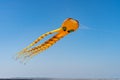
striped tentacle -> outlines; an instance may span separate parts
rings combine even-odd
[[[32,43],[27,47],[25,48],[28,49],[35,45],[36,44],[45,37],[49,35],[50,34],[52,34],[59,31],[61,29],[55,29],[57,30],[53,30],[42,35]]]
[[[35,45],[36,44],[45,37],[49,35],[50,34],[52,34],[56,32],[59,32],[60,28],[59,29],[53,30],[42,35],[32,43],[28,46],[18,53],[16,59],[17,59],[25,55],[28,55],[25,53],[29,53],[28,52],[35,49],[36,47],[32,49],[31,47]],[[30,50],[30,48],[31,48],[31,49]]]
[[[33,48],[27,52],[31,54],[27,55],[27,57],[32,57],[43,51],[47,49],[57,42],[57,41],[61,39],[63,37],[57,37],[56,35],[54,36],[50,39],[46,41],[42,44]]]

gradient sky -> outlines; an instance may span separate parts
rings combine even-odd
[[[32,77],[63,78],[120,78],[120,0],[0,0],[0,56],[0,78],[21,77]],[[41,54],[36,56],[31,60],[29,61],[27,65],[24,65],[15,60],[14,59],[15,54],[28,45],[37,38],[44,33],[57,28],[60,27],[61,23],[68,17],[70,17],[78,20],[81,26],[76,32],[70,34],[45,51]]]

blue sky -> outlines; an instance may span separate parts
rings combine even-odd
[[[21,77],[39,77],[72,78],[120,78],[120,41],[120,36],[119,38],[120,32],[120,0],[0,0],[0,45],[1,43],[0,50],[0,78]],[[62,23],[67,17],[70,17],[78,20],[81,26],[76,32],[70,34],[45,51],[41,54],[34,57],[26,66],[13,59],[16,53],[28,45],[37,38],[44,33],[50,31],[59,27]]]

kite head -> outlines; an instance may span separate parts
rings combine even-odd
[[[64,34],[68,34],[77,30],[79,26],[79,22],[76,20],[71,18],[67,18],[63,23],[61,27],[61,31],[59,32],[62,32]]]

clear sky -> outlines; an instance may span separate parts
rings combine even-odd
[[[39,77],[72,78],[120,78],[120,0],[0,0],[0,56],[0,78],[19,77]],[[16,53],[28,45],[37,38],[44,33],[60,27],[61,23],[68,17],[70,17],[78,20],[81,26],[76,32],[70,34],[62,39],[43,53],[36,56],[26,65],[24,65],[13,59]]]

